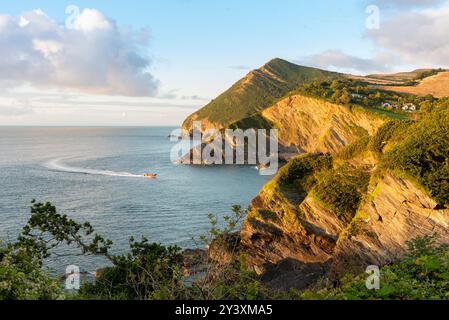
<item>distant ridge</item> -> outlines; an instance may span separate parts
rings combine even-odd
[[[367,78],[371,78],[392,81],[396,81],[400,82],[409,81],[415,81],[423,79],[437,74],[447,70],[441,69],[418,69],[408,72],[403,72],[387,74],[374,74],[366,76]]]

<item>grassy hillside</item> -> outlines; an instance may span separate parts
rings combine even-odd
[[[438,98],[449,97],[449,72],[441,72],[437,74],[426,78],[420,81],[416,85],[404,86],[387,86],[381,87],[381,89],[410,94],[418,95],[422,96],[431,95]]]
[[[449,142],[447,138],[449,134],[449,102],[436,102],[437,107],[420,121],[390,121],[385,124],[371,137],[363,137],[341,150],[337,156],[345,161],[363,154],[368,151],[372,152],[379,162],[377,174],[383,174],[387,170],[393,170],[397,174],[413,181],[417,184],[422,186],[435,201],[442,206],[449,206]]]
[[[187,118],[183,124],[183,129],[191,131],[193,121],[202,121],[203,129],[216,128],[245,128],[257,126],[267,128],[273,125],[261,117],[261,111],[265,110],[281,99],[295,93],[328,100],[343,105],[354,104],[359,105],[368,111],[379,113],[394,119],[407,119],[409,115],[401,112],[400,107],[397,111],[387,110],[382,106],[386,102],[399,107],[406,103],[413,103],[419,107],[428,100],[432,101],[437,97],[449,96],[447,82],[449,72],[442,69],[420,69],[410,72],[381,75],[371,75],[364,77],[358,77],[297,65],[278,58],[272,60],[259,69],[252,71],[207,105]]]
[[[393,138],[404,137],[399,144],[391,146],[391,150],[387,150],[384,159],[389,168],[399,170],[412,177],[425,188],[438,204],[444,206],[449,204],[449,126],[449,108],[443,106],[429,115],[422,121],[410,126],[401,128],[392,134]]]
[[[200,110],[192,115],[184,122],[183,127],[187,129],[190,126],[193,119],[198,120],[206,119],[217,127],[227,127],[231,124],[252,116],[259,111],[271,106],[275,101],[284,96],[289,92],[304,84],[316,81],[325,81],[335,79],[341,77],[339,73],[329,72],[314,68],[299,66],[281,59],[273,59],[261,68],[250,72],[249,74],[235,84],[229,89]]]

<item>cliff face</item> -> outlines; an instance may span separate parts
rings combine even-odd
[[[398,260],[406,251],[408,241],[424,235],[439,235],[439,243],[449,243],[449,209],[443,210],[429,195],[428,191],[442,204],[449,204],[447,196],[449,171],[447,133],[448,113],[437,114],[419,121],[392,121],[359,107],[348,107],[292,93],[308,91],[295,90],[306,84],[340,79],[343,75],[297,66],[276,58],[263,67],[250,73],[206,107],[198,111],[185,121],[183,126],[188,132],[194,119],[202,121],[202,130],[232,128],[275,128],[279,130],[279,157],[287,163],[251,203],[247,216],[238,235],[239,251],[245,255],[247,264],[259,274],[264,281],[277,288],[305,288],[323,277],[334,280],[347,273],[359,273],[372,264],[380,266]],[[224,247],[210,249],[217,252],[220,260],[226,262],[234,256]],[[181,162],[190,163],[190,156],[203,154],[205,144],[192,150]],[[405,173],[413,176],[413,181]]]
[[[440,243],[447,243],[449,239],[449,209],[439,210],[435,201],[429,197],[427,193],[408,180],[399,178],[392,174],[387,174],[375,187],[369,196],[369,200],[362,205],[351,226],[342,233],[336,245],[331,271],[337,274],[341,274],[343,270],[350,270],[359,271],[369,265],[384,265],[395,261],[402,256],[407,248],[406,242],[420,236],[436,234]]]
[[[409,181],[388,173],[374,185],[370,187],[356,215],[349,221],[343,221],[312,194],[300,194],[296,191],[283,187],[278,177],[267,185],[253,201],[250,207],[248,216],[241,229],[241,244],[249,265],[259,274],[275,287],[284,288],[294,287],[303,288],[325,275],[335,280],[347,273],[357,274],[364,271],[369,264],[381,266],[394,261],[403,256],[407,248],[406,242],[420,236],[438,234],[440,243],[447,243],[449,239],[449,210],[437,210],[437,204],[424,191]]]
[[[402,172],[388,169],[384,160],[385,154],[376,153],[380,145],[386,152],[403,141],[392,133],[394,142],[390,143],[384,129],[378,130],[384,121],[363,112],[351,111],[345,107],[298,96],[292,96],[265,110],[262,114],[280,129],[280,144],[287,150],[296,153],[304,152],[304,156],[294,157],[279,172],[275,178],[266,185],[251,203],[248,216],[240,231],[241,247],[247,258],[248,264],[272,286],[280,288],[305,288],[324,276],[329,279],[338,279],[346,273],[358,274],[371,265],[381,266],[396,261],[406,253],[408,241],[423,236],[437,234],[439,243],[449,243],[449,209],[440,209],[436,202],[419,183]],[[337,189],[337,196],[333,198],[318,192],[322,178],[319,172],[332,172],[325,177],[339,175],[339,168],[347,166],[370,177],[365,189],[360,189],[360,200],[352,214],[343,217],[338,214],[338,203],[347,201],[344,189],[357,190],[350,186],[358,182],[345,179],[342,184],[328,184],[323,190],[332,194]],[[305,165],[301,159],[318,152],[332,154],[332,166],[318,169],[313,165]],[[338,152],[352,143],[361,149],[352,155]],[[371,142],[360,145],[356,144],[365,139]],[[421,150],[419,146],[413,144],[409,147]],[[432,136],[438,136],[438,132],[434,130]],[[424,129],[429,123],[421,123]]]
[[[333,153],[338,151],[361,137],[373,134],[386,120],[373,114],[356,109],[352,110],[347,107],[327,102],[322,100],[297,95],[293,95],[283,99],[260,113],[260,119],[269,123],[278,130],[279,146],[279,158],[285,161],[300,154],[311,152]],[[190,154],[180,160],[180,163],[191,163],[194,154],[198,157],[202,154],[205,144],[192,149]],[[214,128],[215,124],[204,121],[202,130]],[[201,164],[210,164],[202,160]],[[193,115],[191,119],[197,117]]]
[[[293,194],[293,192],[277,186],[267,185],[251,203],[249,214],[241,229],[241,243],[250,266],[254,267],[258,274],[266,273],[267,269],[287,259],[291,259],[304,263],[326,263],[332,257],[339,235],[347,225],[337,219],[334,213],[324,208],[309,196],[302,199],[300,195]]]
[[[361,136],[366,135],[371,135],[386,121],[373,115],[359,110],[348,110],[350,108],[317,99],[305,97],[298,95],[294,95],[280,101],[271,107],[262,112],[262,116],[272,123],[279,131],[279,136],[280,152],[286,154],[301,154],[307,152],[314,152],[333,153],[348,145]]]

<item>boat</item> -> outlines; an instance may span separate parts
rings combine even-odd
[[[157,176],[157,174],[152,174],[146,173],[142,175],[146,178],[153,179],[155,179]]]

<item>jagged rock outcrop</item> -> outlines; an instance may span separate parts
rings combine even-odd
[[[372,135],[386,120],[369,113],[358,109],[350,109],[344,106],[331,103],[319,99],[306,97],[299,95],[292,95],[280,101],[271,107],[263,111],[262,116],[272,123],[279,131],[280,153],[286,155],[296,155],[308,152],[317,152],[332,153],[351,143],[360,136],[367,135]]]
[[[351,109],[348,107],[327,102],[323,100],[296,95],[292,95],[281,100],[261,113],[261,117],[271,124],[273,128],[278,129],[279,148],[279,159],[286,162],[291,158],[303,153],[312,152],[335,153],[362,136],[371,135],[386,121],[383,117],[355,108]],[[193,148],[189,154],[180,159],[179,163],[199,164],[204,165],[211,164],[206,161],[198,163],[193,163],[193,158],[200,159],[206,144]],[[226,155],[223,145],[222,154],[224,159]],[[244,157],[247,159],[247,152]]]
[[[399,178],[392,174],[387,174],[376,186],[369,199],[360,209],[353,221],[351,226],[340,235],[335,251],[331,271],[337,275],[350,270],[354,272],[360,271],[370,265],[384,265],[395,261],[404,255],[407,248],[406,242],[417,237],[436,234],[438,243],[449,243],[449,210],[438,209],[437,203],[423,190],[408,180]]]
[[[334,279],[348,273],[358,274],[371,265],[381,266],[395,261],[405,254],[408,241],[420,236],[437,234],[440,243],[449,243],[449,210],[438,209],[436,202],[429,197],[426,192],[409,181],[389,173],[372,186],[358,212],[350,222],[345,222],[338,218],[335,213],[326,208],[310,195],[295,198],[275,182],[269,183],[252,202],[248,216],[241,229],[241,247],[247,258],[247,263],[271,285],[280,288],[303,288],[324,276]]]

